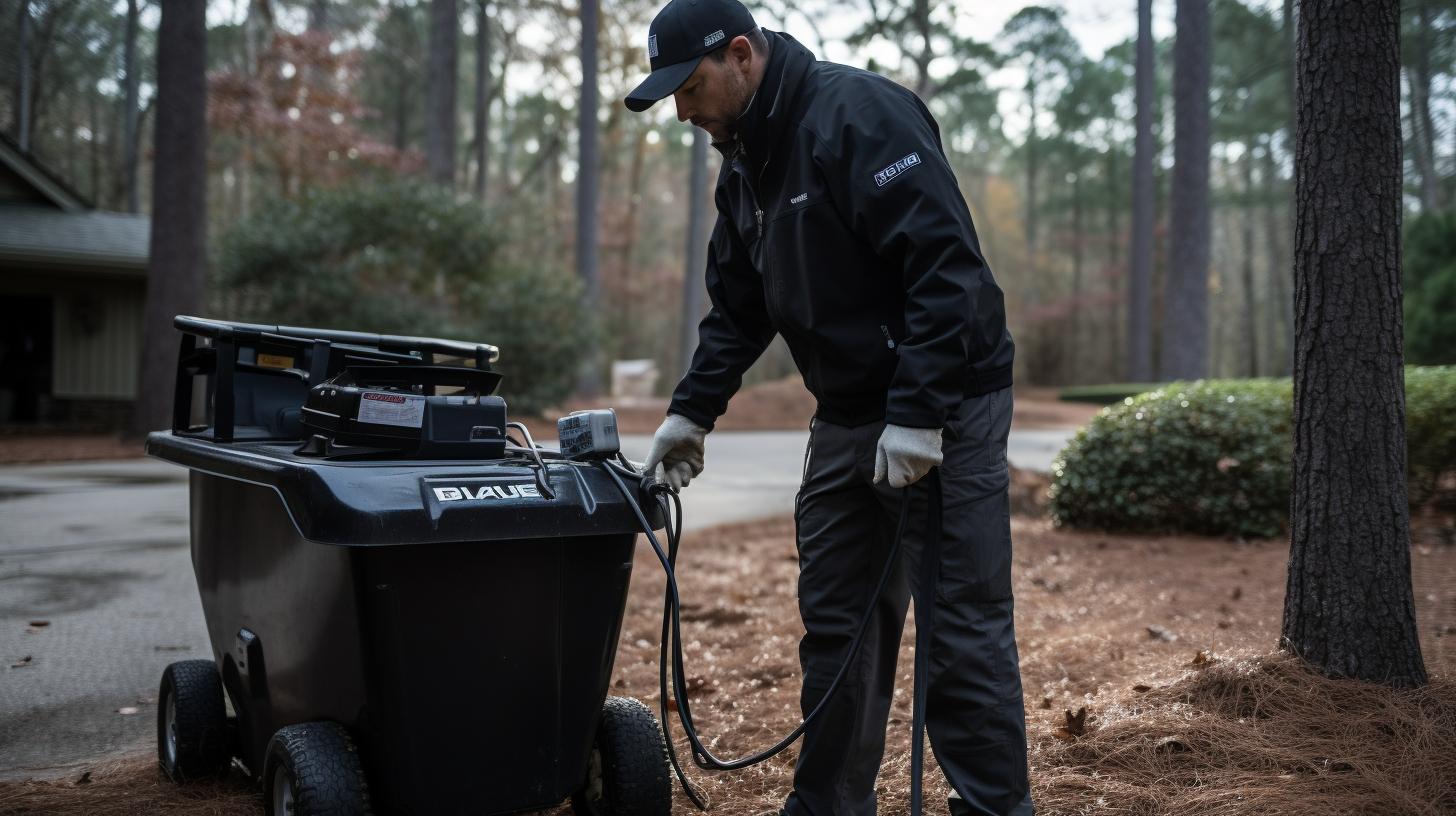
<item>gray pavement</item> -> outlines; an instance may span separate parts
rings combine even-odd
[[[212,657],[189,556],[187,482],[184,469],[152,459],[110,462],[0,467],[0,779],[63,775],[90,759],[123,749],[153,750],[156,688],[163,667],[175,660]],[[687,529],[790,513],[801,472],[807,432],[718,432],[708,436],[707,471],[682,494]],[[1009,456],[1016,466],[1045,471],[1072,431],[1012,431]],[[623,439],[625,453],[637,461],[645,458],[651,437],[634,434]]]

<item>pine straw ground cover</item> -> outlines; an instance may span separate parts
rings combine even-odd
[[[1109,536],[1056,530],[1040,518],[1014,517],[1019,643],[1027,710],[1034,797],[1040,814],[1456,814],[1456,627],[1456,551],[1450,518],[1417,520],[1413,553],[1417,599],[1431,686],[1407,693],[1317,677],[1272,650],[1279,627],[1287,549],[1281,541],[1244,543],[1177,536]],[[690,680],[700,731],[720,756],[737,756],[770,744],[798,722],[796,567],[790,519],[726,526],[686,537],[680,563]],[[0,784],[0,814],[261,814],[261,798],[237,773],[201,787],[177,789],[164,782],[149,757],[137,755],[90,768],[84,778]],[[662,584],[658,565],[645,544],[640,550],[611,691],[657,706],[657,645]],[[723,775],[688,770],[722,816],[747,816],[777,806],[790,788],[794,747],[767,764]],[[879,783],[882,814],[907,813],[913,622],[904,636],[886,756]],[[945,814],[946,785],[933,764],[926,774],[927,813]],[[678,792],[675,813],[693,813],[692,805]]]

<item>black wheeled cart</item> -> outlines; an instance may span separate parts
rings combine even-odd
[[[183,335],[173,430],[150,435],[147,453],[189,468],[192,558],[215,660],[174,663],[164,672],[159,699],[158,752],[163,768],[178,782],[215,773],[235,758],[262,784],[269,814],[501,814],[552,807],[571,797],[578,814],[670,813],[671,791],[666,747],[657,721],[639,701],[606,697],[626,598],[638,525],[622,495],[598,463],[569,461],[509,438],[489,345],[178,318]],[[439,365],[445,357],[464,358],[470,366]]]

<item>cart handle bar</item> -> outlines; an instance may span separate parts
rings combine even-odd
[[[437,338],[385,335],[340,330],[284,326],[275,326],[179,315],[174,318],[174,325],[177,329],[196,335],[213,338],[254,338],[266,334],[307,341],[321,340],[330,342],[370,346],[387,351],[419,351],[493,362],[499,359],[499,348],[493,345]]]

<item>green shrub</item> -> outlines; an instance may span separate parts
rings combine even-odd
[[[1293,442],[1291,380],[1285,379],[1205,380],[1189,383],[1172,383],[1106,408],[1072,439],[1054,463],[1049,510],[1058,524],[1123,532],[1184,532],[1215,535],[1274,536],[1287,527]],[[1409,498],[1414,507],[1434,499],[1443,478],[1456,470],[1456,367],[1407,367],[1405,373]]]
[[[501,348],[502,393],[514,413],[533,413],[566,397],[574,381],[579,347],[593,339],[592,321],[581,305],[579,284],[568,272],[502,263],[495,255],[496,243],[483,208],[433,186],[392,183],[311,191],[297,198],[267,202],[221,237],[215,268],[216,315],[223,318],[396,334],[452,337],[495,344]]]
[[[1289,379],[1178,381],[1105,408],[1075,436],[1054,462],[1049,508],[1058,524],[1123,532],[1180,532],[1272,537],[1282,530],[1289,508],[1292,394]]]
[[[1088,403],[1102,405],[1110,405],[1122,402],[1126,399],[1159,388],[1161,383],[1111,383],[1104,384],[1068,387],[1061,390],[1058,395],[1059,401]]]
[[[1405,355],[1410,363],[1438,365],[1456,363],[1456,297],[1456,212],[1427,212],[1411,220],[1403,237],[1403,261],[1402,265]]]
[[[1423,505],[1435,496],[1442,479],[1456,468],[1456,366],[1432,367],[1410,366],[1405,372],[1407,442],[1410,500],[1413,505]]]

